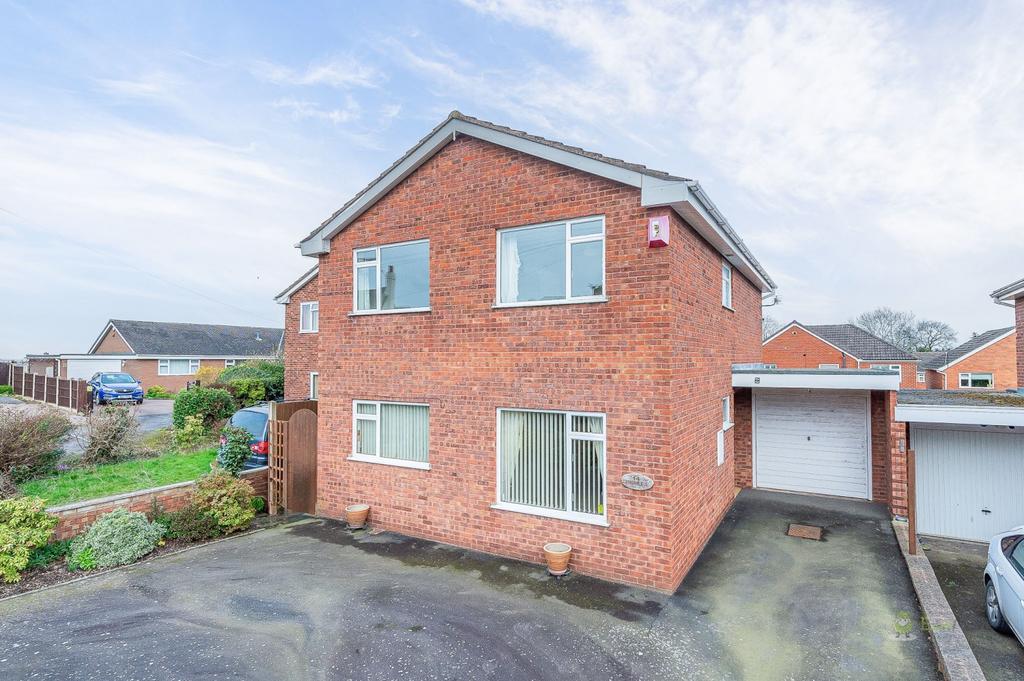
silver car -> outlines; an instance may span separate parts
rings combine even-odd
[[[988,561],[985,572],[986,596],[986,613],[989,624],[996,630],[1005,633],[1014,633],[1019,640],[1024,642],[1024,525],[996,536],[989,542]]]

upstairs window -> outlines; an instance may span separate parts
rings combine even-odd
[[[318,332],[319,322],[319,310],[317,300],[310,302],[303,302],[300,306],[300,333],[313,333]]]
[[[605,300],[605,221],[603,216],[561,222],[499,230],[498,235],[498,306],[531,305],[565,302],[592,302]]]
[[[995,384],[992,372],[972,372],[970,373],[959,373],[959,387],[964,388],[991,388]]]
[[[722,266],[722,305],[729,309],[733,309],[732,271],[732,267],[727,262],[723,261]]]
[[[370,248],[359,249],[354,252],[354,308],[355,313],[429,311],[429,241],[423,240]]]

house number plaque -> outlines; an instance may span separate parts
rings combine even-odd
[[[631,490],[644,491],[651,489],[654,485],[653,479],[648,476],[638,473],[627,473],[622,476],[622,482],[623,486]]]

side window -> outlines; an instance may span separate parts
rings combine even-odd
[[[722,266],[722,305],[729,309],[733,309],[732,269],[732,268],[727,262],[723,261]]]
[[[318,332],[319,322],[319,309],[317,300],[309,302],[304,302],[300,304],[300,333],[313,333]]]
[[[1022,577],[1024,577],[1024,540],[1020,537],[1016,537],[1016,544],[1010,551],[1008,557],[1009,561]]]

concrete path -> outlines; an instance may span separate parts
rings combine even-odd
[[[1024,678],[1024,647],[1011,635],[1001,634],[991,629],[985,616],[985,598],[984,571],[987,560],[987,546],[983,544],[931,538],[924,538],[922,545],[935,573],[940,586],[988,681],[1019,681]]]
[[[554,581],[539,567],[385,533],[352,535],[334,521],[301,521],[28,596],[0,602],[0,679],[191,679],[520,679],[525,680],[690,679],[935,679],[935,662],[924,636],[898,637],[894,628],[899,612],[914,622],[917,609],[884,509],[869,505],[744,492],[678,593],[665,595],[576,576]],[[825,527],[824,542],[785,537],[787,523],[813,522]]]

